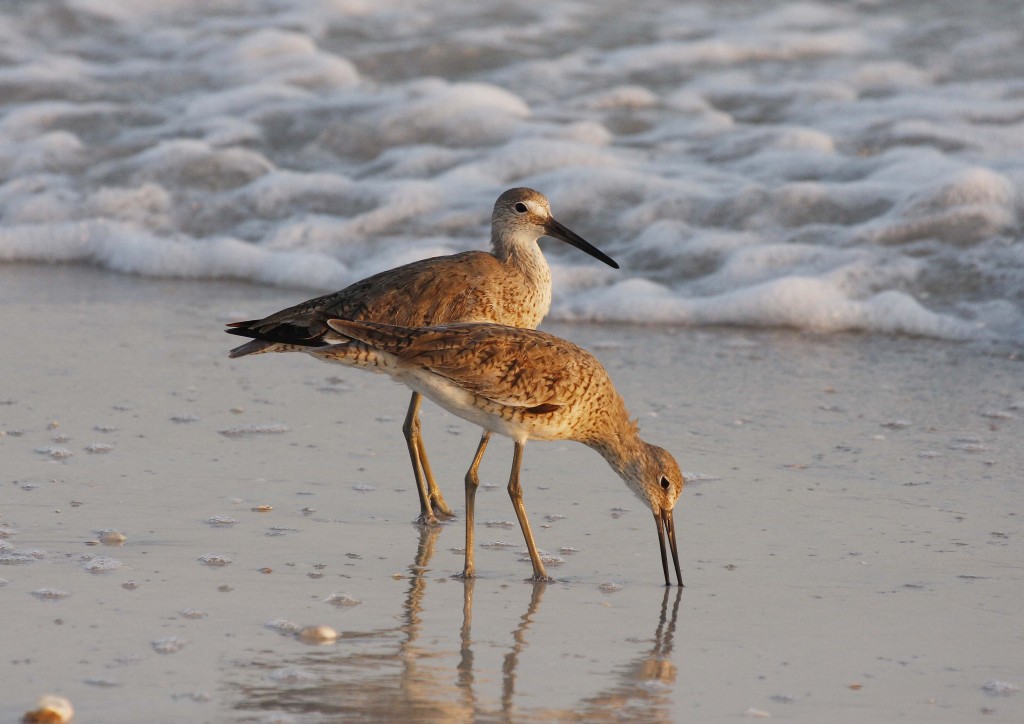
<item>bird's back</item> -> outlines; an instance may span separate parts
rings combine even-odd
[[[528,437],[538,439],[572,439],[589,444],[617,433],[623,426],[632,428],[625,407],[605,369],[593,355],[572,343],[541,331],[489,324],[456,324],[427,329],[412,329],[374,324],[336,322],[331,325],[337,330],[399,360],[406,371],[381,370],[400,377],[435,376],[455,388],[470,394],[476,399],[475,406],[520,428]],[[361,351],[341,345],[332,352],[342,362],[347,355],[359,355]],[[424,394],[434,397],[427,389]]]
[[[309,300],[261,319],[233,324],[231,332],[256,339],[232,351],[233,357],[260,352],[300,349],[305,346],[318,346],[327,329],[326,320],[334,318],[385,323],[411,327],[423,327],[462,322],[485,322],[532,328],[536,327],[547,313],[550,302],[550,286],[530,281],[513,265],[501,261],[489,252],[469,251],[457,254],[424,259],[373,275],[339,291]]]

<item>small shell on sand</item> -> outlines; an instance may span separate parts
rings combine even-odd
[[[68,699],[60,696],[46,695],[39,700],[36,710],[24,713],[23,722],[36,722],[54,724],[61,724],[71,721],[74,715],[74,710]]]
[[[102,544],[112,546],[119,546],[124,544],[127,539],[123,533],[112,529],[104,529],[99,532],[99,540]]]
[[[307,644],[325,644],[334,643],[338,637],[338,632],[334,629],[325,625],[307,626],[300,629],[297,635],[300,641]]]

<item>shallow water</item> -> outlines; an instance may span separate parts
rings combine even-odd
[[[551,197],[556,216],[623,263],[618,273],[546,241],[555,266],[555,319],[797,327],[821,331],[860,329],[915,335],[1024,341],[1024,246],[1021,242],[1024,117],[1024,12],[1018,2],[987,2],[966,13],[958,2],[812,2],[580,3],[563,0],[518,7],[494,0],[466,4],[341,0],[129,2],[125,0],[57,0],[45,3],[6,3],[0,11],[0,260],[75,261],[145,276],[230,277],[325,291],[411,259],[485,245],[490,206],[504,187],[531,184]]]
[[[228,361],[229,339],[213,321],[239,318],[238,309],[281,308],[295,294],[239,284],[155,281],[68,267],[0,267],[0,300],[10,344],[0,346],[0,455],[4,461],[0,535],[2,628],[0,719],[14,720],[46,692],[68,696],[83,722],[181,722],[307,722],[414,717],[424,720],[580,720],[729,721],[762,715],[797,722],[1021,720],[1020,564],[1023,379],[1020,359],[947,342],[871,336],[561,324],[549,328],[592,349],[605,364],[647,438],[673,451],[690,480],[676,509],[685,590],[665,593],[652,518],[595,453],[577,444],[530,443],[523,463],[524,496],[539,547],[564,561],[548,570],[560,582],[539,588],[522,580],[531,572],[505,489],[511,454],[509,441],[493,440],[481,469],[476,556],[479,579],[469,585],[451,576],[463,567],[461,520],[424,534],[409,522],[419,510],[399,426],[408,393],[385,379],[291,354]],[[479,432],[429,404],[422,417],[434,470],[450,504],[461,512],[462,480]],[[303,626],[332,626],[341,636],[333,645],[309,646],[293,636]],[[242,426],[271,432],[225,435],[221,431]],[[71,453],[56,457],[38,451],[53,445]]]

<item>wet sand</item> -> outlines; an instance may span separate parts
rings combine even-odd
[[[0,400],[0,600],[4,614],[0,721],[14,721],[44,693],[67,695],[85,722],[315,722],[351,719],[440,721],[553,720],[735,721],[766,716],[792,722],[1024,721],[1024,632],[1021,628],[1024,368],[1014,354],[918,339],[754,331],[544,325],[594,351],[605,363],[647,439],[671,449],[692,479],[676,507],[685,589],[664,589],[653,520],[597,454],[578,444],[534,443],[526,448],[524,495],[540,548],[563,560],[548,567],[559,583],[535,586],[504,487],[512,450],[508,440],[493,441],[481,471],[476,582],[461,582],[462,520],[429,532],[412,525],[417,503],[400,428],[408,393],[385,378],[288,354],[228,361],[222,323],[270,312],[311,294],[231,283],[141,280],[87,269],[0,265],[0,308],[4,322]],[[431,461],[449,502],[461,512],[462,480],[479,435],[473,427],[427,403],[422,417]],[[341,633],[333,645],[309,646],[290,635],[294,625],[329,625]],[[125,534],[124,545],[92,544],[106,528]]]

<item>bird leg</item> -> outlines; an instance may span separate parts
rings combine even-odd
[[[470,467],[465,476],[466,522],[465,566],[461,577],[468,579],[475,577],[475,568],[473,556],[474,542],[475,496],[479,484],[478,469],[491,434],[489,431],[484,431]]]
[[[422,398],[419,393],[413,391],[403,429],[417,485],[417,492],[420,500],[421,512],[417,522],[432,525],[439,523],[434,512],[451,518],[453,514],[445,502],[432,473],[426,453],[421,434],[421,426],[418,416],[419,408]]]
[[[530,580],[538,582],[553,582],[554,579],[547,576],[533,537],[523,502],[521,485],[519,480],[524,446],[523,442],[515,441],[513,464],[508,487],[508,491],[518,518],[528,549],[533,566],[534,574]]]

